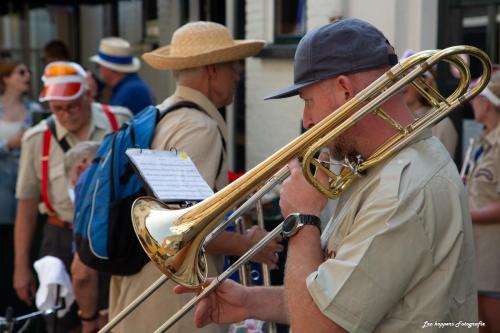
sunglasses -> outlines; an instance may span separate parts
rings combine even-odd
[[[31,74],[31,71],[28,69],[21,68],[23,69],[19,69],[18,71],[14,72],[18,74],[21,76],[25,76]]]

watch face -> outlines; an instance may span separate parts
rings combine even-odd
[[[298,223],[298,216],[294,214],[291,214],[284,220],[283,225],[283,230],[282,232],[284,237],[289,237],[293,235],[296,232]]]

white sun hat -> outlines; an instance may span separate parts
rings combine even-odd
[[[140,67],[140,60],[132,55],[132,52],[130,44],[127,40],[117,37],[109,37],[101,39],[97,54],[91,57],[90,60],[91,61],[105,67],[118,72],[129,73],[133,73],[138,71]]]
[[[80,97],[86,89],[85,81],[86,79],[86,73],[82,67],[78,64],[73,62],[59,61],[49,63],[45,68],[42,80],[44,85],[41,93],[39,97],[39,102],[44,102],[54,100],[61,100],[63,101],[74,100]]]

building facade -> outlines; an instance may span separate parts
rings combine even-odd
[[[494,62],[498,62],[499,46],[498,25],[500,0],[414,0],[410,1],[388,0],[134,0],[33,1],[7,0],[0,3],[0,52],[23,59],[30,67],[34,75],[33,96],[40,91],[41,59],[43,44],[54,38],[63,40],[69,46],[73,59],[91,70],[96,68],[88,60],[97,50],[100,38],[113,35],[124,37],[132,43],[136,55],[168,43],[174,30],[186,22],[198,20],[211,20],[227,25],[236,38],[266,39],[267,46],[258,56],[247,60],[234,104],[222,111],[230,128],[229,154],[232,168],[237,171],[247,171],[301,133],[302,104],[298,97],[277,101],[264,101],[263,97],[277,89],[289,85],[293,80],[293,55],[300,37],[310,30],[339,18],[356,17],[371,22],[384,33],[400,55],[405,49],[422,50],[465,43],[478,46],[488,52]],[[157,71],[144,64],[139,74],[153,87],[158,102],[172,93],[175,86],[170,73]],[[451,116],[461,134],[463,119],[472,118],[470,111],[462,111]],[[439,81],[444,82],[449,74],[444,70],[439,70]],[[460,148],[455,160],[461,157]]]

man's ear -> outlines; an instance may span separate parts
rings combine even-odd
[[[215,65],[207,65],[205,67],[207,71],[208,76],[210,79],[214,79],[217,75],[217,70]]]
[[[339,75],[335,80],[336,86],[337,97],[339,97],[345,102],[346,102],[355,96],[353,84],[351,79],[347,76],[343,75]]]

